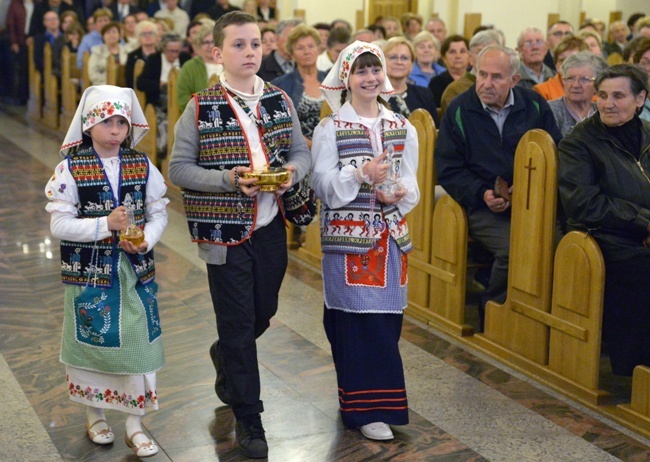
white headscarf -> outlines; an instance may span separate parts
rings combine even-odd
[[[348,81],[353,62],[362,54],[369,52],[377,56],[380,60],[385,77],[383,86],[380,91],[380,97],[387,101],[390,96],[394,91],[392,86],[387,76],[386,65],[384,54],[381,48],[371,43],[359,41],[355,41],[343,50],[339,55],[336,62],[320,86],[321,91],[327,101],[333,112],[339,111],[341,104],[340,100],[342,91],[348,89]],[[349,100],[350,96],[348,92],[347,99]]]
[[[61,156],[65,158],[69,153],[70,149],[81,144],[83,140],[83,134],[88,134],[88,130],[102,121],[116,115],[124,116],[129,123],[132,136],[131,148],[135,146],[144,136],[149,129],[148,124],[133,89],[107,85],[95,85],[87,88],[83,94],[60,150]]]

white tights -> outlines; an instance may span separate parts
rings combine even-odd
[[[137,432],[142,432],[141,420],[141,416],[129,414],[125,422],[126,435],[130,437]],[[99,420],[105,420],[105,414],[104,409],[95,407],[87,406],[87,417],[89,425],[90,425]],[[143,433],[132,438],[133,443],[145,443],[151,440]],[[93,427],[93,431],[100,431],[109,427],[108,423],[102,422]]]

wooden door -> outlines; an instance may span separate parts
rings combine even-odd
[[[368,24],[374,23],[376,17],[381,16],[385,18],[388,17],[393,17],[399,20],[404,13],[411,12],[416,12],[418,8],[417,4],[417,0],[370,0],[368,14]]]

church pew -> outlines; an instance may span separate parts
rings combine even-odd
[[[92,85],[90,81],[88,63],[89,63],[90,51],[85,51],[82,59],[81,80],[81,87],[80,94],[83,94],[88,87]]]
[[[467,261],[468,230],[467,217],[465,211],[451,196],[445,195],[438,200],[433,213],[431,232],[429,236],[431,243],[431,253],[428,264],[410,260],[411,267],[422,267],[427,269],[430,276],[428,306],[421,308],[426,314],[427,322],[431,325],[459,337],[471,336],[474,332],[474,328],[465,322],[466,283],[468,266]]]
[[[550,312],[553,260],[555,241],[557,197],[557,149],[554,142],[547,133],[541,130],[530,130],[520,140],[515,155],[510,242],[510,250],[507,299],[502,306],[490,301],[486,306],[484,339],[491,345],[498,345],[540,364],[548,364],[548,328],[543,322],[544,314]]]
[[[178,106],[177,95],[177,82],[180,69],[173,67],[169,73],[167,87],[167,106],[168,128],[168,158],[170,157],[174,141],[174,127],[180,116],[181,110]]]
[[[42,77],[41,72],[36,69],[34,58],[34,46],[32,40],[28,44],[28,68],[29,90],[30,93],[28,103],[28,117],[33,121],[40,122],[42,118],[42,99],[43,95],[42,86]]]
[[[636,366],[633,372],[632,387],[632,395],[630,404],[619,404],[617,407],[618,414],[622,419],[622,423],[627,424],[632,424],[635,430],[646,434],[650,433],[650,367],[646,366]]]
[[[78,103],[80,97],[79,92],[79,81],[81,73],[76,66],[76,53],[72,53],[67,47],[64,47],[61,55],[61,110],[59,122],[60,130],[65,133],[68,129],[76,111]]]
[[[112,56],[107,57],[106,75],[106,84],[111,85],[122,87],[126,87],[125,70],[125,66],[116,62]]]
[[[135,63],[134,68],[133,83],[137,82],[137,79],[142,72],[144,67],[145,61],[139,58]],[[144,91],[138,89],[137,84],[134,85],[134,90],[139,103],[142,108],[146,107],[146,95]]]
[[[426,110],[418,109],[411,113],[409,120],[416,130],[419,143],[418,150],[418,167],[417,178],[420,189],[420,200],[417,206],[407,215],[407,219],[413,250],[409,255],[409,273],[408,314],[421,319],[427,319],[427,307],[429,306],[431,278],[428,269],[431,262],[431,241],[432,223],[435,201],[435,169],[433,156],[436,134],[434,122],[431,116]]]
[[[52,48],[50,43],[45,43],[43,53],[43,75],[44,79],[43,86],[44,99],[43,108],[43,124],[49,128],[55,130],[58,128],[59,109],[59,79],[52,73]]]

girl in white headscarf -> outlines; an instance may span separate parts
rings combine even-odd
[[[337,374],[341,417],[346,426],[360,429],[365,437],[376,440],[388,440],[394,437],[390,425],[408,424],[408,408],[402,363],[398,347],[404,310],[407,304],[407,253],[412,249],[405,216],[418,203],[417,167],[418,145],[415,129],[405,118],[390,111],[383,103],[394,92],[387,77],[383,52],[375,45],[357,41],[341,52],[335,65],[320,86],[334,114],[321,122],[314,132],[312,187],[322,202],[321,219],[322,266],[325,301],[324,325],[331,347]]]
[[[66,366],[66,375],[70,400],[87,405],[87,434],[94,443],[104,445],[114,442],[114,435],[105,418],[104,409],[116,409],[130,414],[126,420],[126,443],[138,457],[153,456],[159,449],[143,432],[140,419],[146,408],[157,409],[156,372],[165,364],[156,296],[157,290],[152,250],[167,225],[165,186],[162,175],[143,153],[132,149],[149,129],[133,89],[104,85],[89,87],[83,95],[60,152],[65,159],[58,164],[45,189],[49,202],[45,209],[51,213],[51,229],[53,236],[61,239],[61,279],[66,285],[64,303],[64,324],[60,359]],[[131,228],[140,237],[134,241],[123,240],[121,235],[127,228],[129,215],[135,226]]]

